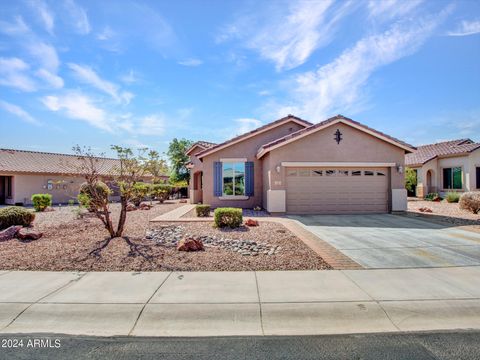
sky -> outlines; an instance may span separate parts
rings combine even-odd
[[[69,152],[77,144],[90,147],[96,152],[112,156],[111,144],[136,148],[147,147],[164,153],[173,137],[220,142],[291,113],[315,123],[340,113],[414,145],[467,137],[480,142],[480,1],[407,0],[227,1],[216,0],[142,1],[20,0],[0,2],[0,147],[51,152]]]

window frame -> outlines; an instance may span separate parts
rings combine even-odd
[[[441,168],[442,180],[441,178],[442,184],[442,190],[446,191],[453,190],[464,190],[464,183],[465,185],[464,177],[464,173],[463,166],[450,166],[448,167],[443,167]],[[454,169],[460,169],[460,178],[461,182],[460,187],[454,187]],[[450,170],[450,180],[451,186],[450,188],[445,186],[445,170]]]
[[[221,198],[226,199],[244,199],[249,197],[245,195],[246,193],[246,161],[236,161],[233,159],[228,161],[221,161],[222,176],[221,179],[222,193]],[[243,164],[243,174],[244,178],[243,183],[243,194],[239,195],[235,195],[235,168],[237,164]],[[232,190],[233,194],[225,194],[224,171],[224,164],[232,164]]]

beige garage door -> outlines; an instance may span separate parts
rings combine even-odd
[[[306,214],[310,213],[321,214],[342,214],[365,213],[380,213],[388,211],[388,168],[367,169],[361,168],[357,169],[337,168],[287,168],[286,174],[287,184],[287,213]]]

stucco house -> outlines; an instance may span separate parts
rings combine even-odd
[[[197,142],[186,152],[190,157],[189,167],[191,178],[189,185],[190,203],[204,203],[216,207],[231,206],[245,208],[260,206],[272,213],[313,214],[381,213],[407,210],[407,195],[404,186],[404,168],[405,154],[416,150],[411,145],[368,127],[344,116],[338,115],[315,125],[293,115],[289,115],[220,144]]]
[[[16,205],[31,205],[31,195],[37,193],[48,193],[52,195],[52,199],[54,204],[65,203],[76,198],[80,186],[85,180],[81,173],[81,161],[76,155],[5,149],[0,149],[0,204]],[[111,180],[112,171],[119,167],[120,163],[118,159],[104,158],[98,157],[96,166],[104,180],[113,189],[112,199],[118,198],[118,190]]]
[[[416,170],[417,178],[416,197],[423,197],[429,193],[439,193],[443,196],[446,191],[455,191],[459,192],[480,190],[480,143],[476,143],[470,139],[459,139],[420,146],[418,146],[416,151],[406,155],[406,166]]]

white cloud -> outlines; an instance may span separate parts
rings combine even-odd
[[[468,21],[464,20],[458,25],[456,30],[447,33],[447,35],[452,36],[466,36],[480,33],[480,20]]]
[[[19,35],[28,33],[30,30],[28,26],[26,25],[21,16],[16,16],[15,18],[15,22],[13,23],[6,22],[4,21],[0,21],[0,32],[10,35]]]
[[[370,0],[367,5],[369,16],[375,18],[383,20],[388,20],[397,17],[403,16],[409,13],[414,9],[418,7],[424,0],[381,0],[383,1],[375,0]]]
[[[163,135],[165,131],[166,127],[166,120],[164,115],[160,114],[153,114],[146,116],[138,118],[135,117],[131,114],[126,114],[120,117],[123,120],[119,122],[119,128],[130,133],[134,135],[153,136]]]
[[[83,35],[90,34],[91,28],[87,14],[85,10],[80,6],[75,3],[74,0],[65,0],[65,7],[66,13],[70,19],[69,23],[73,26],[76,32]]]
[[[13,57],[14,58],[0,58],[0,85],[11,87],[18,89],[22,91],[29,92],[35,91],[37,88],[36,84],[33,80],[27,73],[30,67],[28,64],[21,59]]]
[[[24,121],[28,123],[36,125],[40,125],[40,122],[19,106],[16,105],[2,100],[0,100],[0,108],[14,115]]]
[[[41,99],[42,103],[50,110],[56,112],[61,112],[70,118],[84,121],[93,126],[107,131],[112,132],[113,121],[104,110],[95,105],[94,101],[90,97],[78,92],[71,92],[63,95],[55,96],[46,96]]]
[[[251,15],[240,18],[235,23],[228,26],[217,36],[217,41],[221,42],[234,38],[238,38],[243,41],[245,46],[256,51],[265,59],[272,61],[275,65],[277,70],[292,69],[306,62],[314,51],[328,44],[332,39],[333,35],[340,20],[355,6],[353,2],[344,2],[336,5],[333,0],[315,1],[300,0],[287,3],[288,5],[260,12],[256,7],[257,16]]]
[[[120,77],[120,80],[125,83],[127,84],[131,84],[139,81],[139,78],[137,73],[132,70],[131,69],[128,73]]]
[[[96,35],[96,38],[101,41],[106,41],[111,39],[115,34],[115,33],[109,26],[105,26],[101,32]]]
[[[111,96],[114,100],[128,104],[134,96],[132,93],[125,91],[122,92],[117,85],[109,81],[103,79],[90,67],[85,65],[81,65],[73,63],[69,63],[68,65],[75,75],[79,80],[96,88],[102,91]]]
[[[43,67],[52,72],[56,72],[60,64],[59,58],[55,48],[51,45],[41,41],[37,39],[33,39],[26,45],[28,50],[34,59],[40,63]]]
[[[36,0],[38,1],[31,1],[30,4],[38,13],[40,17],[40,19],[44,26],[46,31],[50,34],[53,35],[54,25],[54,16],[52,12],[50,10],[45,2],[41,0]]]
[[[199,59],[193,58],[189,58],[191,59],[187,59],[177,62],[181,65],[191,67],[195,67],[200,65],[203,64],[203,61]]]
[[[38,77],[45,81],[47,84],[49,86],[56,89],[62,88],[64,86],[64,82],[62,78],[56,74],[42,68],[38,70],[35,74]]]
[[[280,109],[281,113],[295,113],[310,119],[322,119],[334,113],[342,112],[355,113],[365,103],[364,88],[371,75],[379,68],[415,52],[433,33],[436,28],[443,20],[451,8],[447,8],[435,17],[402,24],[396,23],[388,30],[382,33],[369,36],[360,40],[352,47],[346,50],[332,62],[321,67],[317,70],[304,73],[297,76],[293,88],[293,103]]]
[[[234,120],[237,125],[235,129],[237,135],[243,134],[255,129],[261,126],[262,122],[259,120],[251,118],[239,118],[241,119],[236,119]]]

